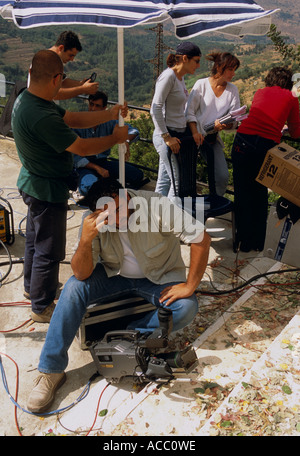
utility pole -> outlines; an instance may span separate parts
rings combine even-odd
[[[149,62],[153,64],[153,87],[152,91],[154,92],[155,84],[156,80],[163,70],[163,51],[171,49],[170,47],[166,46],[163,42],[163,24],[158,24],[154,27],[149,29],[151,31],[157,32],[156,33],[155,50],[155,54],[153,59],[149,60]]]

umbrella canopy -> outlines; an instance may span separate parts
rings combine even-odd
[[[151,23],[161,23],[169,19],[174,23],[176,37],[180,39],[186,39],[205,33],[217,31],[237,36],[241,36],[246,34],[259,35],[265,34],[269,29],[271,21],[270,17],[276,10],[265,10],[252,0],[160,0],[96,0],[47,0],[43,1],[33,0],[18,0],[14,1],[0,0],[0,14],[6,19],[12,19],[19,28],[29,28],[41,26],[72,24],[94,25],[118,28],[118,68],[119,102],[124,103],[124,68],[123,29]],[[120,155],[120,181],[124,184],[124,164],[125,146],[121,145],[119,149]],[[120,124],[124,124],[121,117]]]
[[[64,0],[58,1],[18,0],[9,2],[1,0],[0,7],[5,7],[3,13],[4,17],[11,15],[17,26],[21,28],[27,28],[44,25],[63,24],[75,23],[80,24],[127,28],[145,24],[162,22],[170,18],[175,26],[175,36],[180,39],[189,38],[206,32],[223,29],[234,25],[236,27],[227,30],[236,35],[247,34],[263,34],[267,32],[270,24],[269,16],[276,10],[266,11],[252,0],[220,0],[216,1],[210,0],[114,0],[114,2],[102,0],[80,0],[74,1]]]

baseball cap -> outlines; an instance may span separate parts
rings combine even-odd
[[[190,57],[199,56],[201,56],[201,51],[199,47],[193,43],[191,42],[182,42],[177,46],[175,54],[178,55],[186,55]]]

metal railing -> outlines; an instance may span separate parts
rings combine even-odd
[[[5,81],[5,84],[8,85],[14,86],[15,84],[15,82]],[[6,105],[0,104],[0,108],[4,108],[5,106]]]
[[[129,163],[134,166],[135,166],[141,170],[150,172],[156,175],[158,174],[158,169],[154,169],[146,166],[134,163]],[[135,110],[150,113],[150,108],[143,107],[132,105],[128,105],[128,109]],[[152,139],[139,137],[138,141],[145,142],[151,144],[152,144]],[[85,101],[88,100],[88,95],[79,95],[75,98],[77,98],[81,99]],[[16,82],[9,81],[5,81],[5,83],[9,86],[14,86]],[[110,100],[107,101],[108,105],[114,105],[118,103],[118,102]],[[0,108],[5,108],[5,105],[1,104],[0,103]],[[117,160],[116,158],[110,157],[110,160]],[[9,133],[11,133],[12,135],[12,133],[11,129]]]
[[[147,167],[139,164],[131,163],[133,165],[145,171],[152,172],[150,173],[158,174],[158,170]],[[128,105],[128,109],[135,110],[150,113],[150,109],[149,108],[132,105]],[[300,145],[300,138],[294,139],[287,135],[282,135],[282,141],[294,142]],[[140,136],[139,141],[144,142],[148,142],[146,143],[152,144],[152,139],[146,138],[141,138]],[[79,95],[75,97],[83,100],[88,100],[88,95]],[[197,184],[207,188],[208,186],[207,182],[197,181]],[[8,86],[14,86],[16,82],[9,81],[5,81]],[[108,105],[114,105],[119,102],[108,100]],[[226,192],[227,194],[234,195],[234,191],[227,189]],[[4,108],[5,105],[0,104],[0,108]],[[232,161],[228,158],[227,161],[229,163]],[[115,161],[117,159],[111,158]]]

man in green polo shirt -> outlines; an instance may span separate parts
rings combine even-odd
[[[94,155],[126,140],[128,133],[128,126],[116,127],[111,135],[100,138],[82,139],[75,134],[72,128],[89,128],[96,124],[118,118],[119,110],[125,116],[127,112],[127,106],[115,105],[111,110],[100,112],[72,112],[64,110],[53,101],[61,86],[63,73],[63,64],[59,56],[51,50],[43,50],[35,54],[30,71],[30,85],[16,100],[12,115],[12,125],[16,146],[22,166],[17,183],[25,203],[28,207],[26,233],[24,271],[24,287],[26,296],[30,297],[32,304],[32,320],[40,322],[49,322],[54,308],[54,300],[58,283],[59,263],[65,257],[67,203],[69,196],[69,186],[72,178],[73,162],[73,154],[84,156]]]

